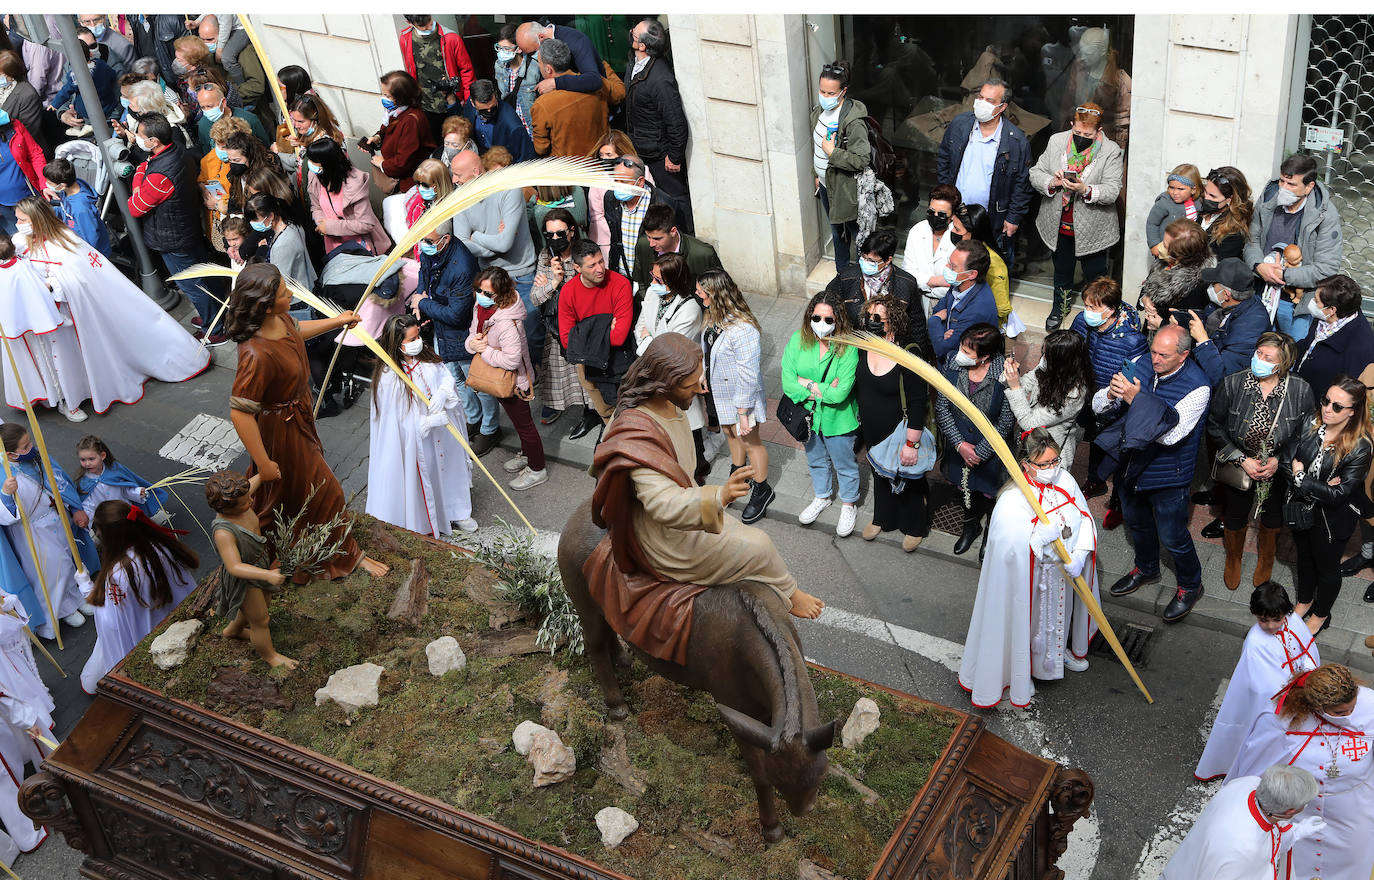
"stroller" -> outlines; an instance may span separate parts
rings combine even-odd
[[[318,296],[332,301],[344,309],[358,309],[367,285],[386,256],[372,254],[361,242],[351,241],[337,246],[326,254],[314,291]],[[361,395],[365,386],[370,386],[373,357],[363,346],[344,346],[340,349],[336,370],[331,377],[318,417],[325,418],[335,415],[352,406]],[[336,335],[328,333],[311,340],[307,345],[313,384],[317,393],[334,354]],[[387,274],[372,291],[372,295],[384,300],[392,300],[400,293],[400,262],[389,267]],[[341,406],[335,396],[341,392],[343,401]]]

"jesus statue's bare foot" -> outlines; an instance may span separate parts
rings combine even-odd
[[[790,613],[803,619],[814,619],[819,617],[825,604],[822,600],[798,588],[792,595]]]
[[[288,671],[296,669],[298,665],[298,661],[278,653],[274,653],[271,655],[263,658],[272,668],[283,668]]]
[[[388,573],[390,569],[388,565],[372,559],[365,555],[360,562],[360,566],[371,576],[375,578],[383,577]]]

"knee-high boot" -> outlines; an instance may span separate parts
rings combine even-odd
[[[1260,526],[1257,537],[1258,559],[1253,578],[1253,586],[1259,586],[1271,579],[1275,557],[1277,540],[1279,532],[1279,528],[1268,528]]]
[[[1223,534],[1223,541],[1226,554],[1223,577],[1227,589],[1233,591],[1238,588],[1242,569],[1243,551],[1246,534],[1246,529],[1226,529]]]

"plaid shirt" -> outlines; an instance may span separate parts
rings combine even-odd
[[[518,93],[519,86],[524,76],[524,67],[514,69],[506,65],[506,88],[507,94]],[[518,99],[513,101],[518,117],[528,133],[532,133],[532,123],[527,115],[524,107]]]
[[[628,270],[627,274],[634,272],[635,251],[640,229],[645,215],[650,205],[650,198],[641,195],[632,209],[628,203],[622,203],[622,212],[620,228],[625,261]]]

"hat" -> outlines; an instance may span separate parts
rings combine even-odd
[[[1231,257],[1219,261],[1215,266],[1202,269],[1200,273],[1201,280],[1208,285],[1219,283],[1232,292],[1250,292],[1254,286],[1255,276],[1249,265],[1243,259]]]

